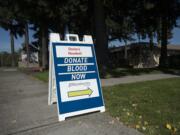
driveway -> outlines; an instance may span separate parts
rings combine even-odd
[[[86,115],[69,118],[63,122],[58,122],[58,119],[56,105],[48,106],[48,88],[47,84],[33,78],[20,72],[15,69],[0,69],[0,121],[1,119],[0,126],[0,134],[5,135],[73,135],[133,135],[142,135],[134,129],[128,128],[118,121],[109,116],[107,113],[93,113]]]

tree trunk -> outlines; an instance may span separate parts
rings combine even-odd
[[[124,59],[127,60],[127,42],[128,41],[124,40],[125,45],[124,48]]]
[[[1,66],[2,68],[4,64],[3,63],[3,53],[0,54],[1,56]]]
[[[106,71],[106,69],[108,65],[108,40],[106,32],[105,16],[103,4],[101,0],[95,0],[93,1],[94,11],[94,18],[95,34],[95,38],[96,40],[95,45],[96,43],[95,49],[96,47],[97,58],[98,64],[102,74],[100,75],[104,76]]]
[[[161,17],[159,20],[159,26],[157,27],[159,27],[157,31],[157,41],[159,47],[161,44],[161,32],[162,34],[161,29],[162,31],[161,24]]]
[[[43,70],[49,69],[48,68],[48,43],[47,45],[48,37],[48,30],[47,26],[43,25],[41,27],[41,38],[42,42],[41,40],[42,44],[42,66]]]
[[[139,34],[137,34],[138,38],[138,42],[140,45],[141,39],[141,35]]]
[[[168,38],[167,40],[168,36],[168,32],[167,19],[168,18],[164,17],[162,19],[162,25],[161,29],[162,27],[161,33],[162,31],[161,36],[161,52],[160,63],[160,67],[167,67],[168,66],[167,59],[167,48]]]
[[[150,51],[152,51],[154,46],[153,43],[153,33],[151,31],[149,34],[149,39]]]
[[[39,66],[42,67],[42,40],[41,35],[37,38],[39,38],[39,42],[38,40],[39,46],[39,52],[38,56]]]
[[[159,31],[158,30],[157,39],[157,43],[159,47],[161,44],[161,36]]]
[[[15,67],[15,61],[14,48],[14,35],[10,30],[10,35],[11,49],[11,66],[14,67]]]
[[[27,57],[27,68],[29,66],[30,58],[29,44],[29,34],[28,27],[28,23],[26,23],[25,26],[25,33],[24,37],[26,49]]]

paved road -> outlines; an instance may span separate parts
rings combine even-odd
[[[46,84],[33,78],[22,73],[14,70],[8,70],[0,69],[0,130],[0,134],[3,135],[73,135],[133,135],[140,135],[142,134],[133,129],[128,128],[124,126],[119,122],[115,120],[106,113],[95,113],[77,117],[70,118],[63,122],[58,122],[57,112],[56,105],[48,106],[47,104],[48,100],[48,88]]]
[[[102,86],[111,86],[119,84],[131,83],[138,82],[153,80],[164,79],[169,78],[180,77],[179,75],[175,75],[169,74],[160,73],[158,74],[146,74],[142,75],[130,76],[126,76],[118,78],[102,79],[101,78]]]

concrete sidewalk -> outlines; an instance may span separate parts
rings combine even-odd
[[[160,74],[146,74],[142,75],[126,76],[118,78],[102,79],[101,80],[102,86],[111,86],[119,84],[133,83],[136,82],[148,81],[152,80],[165,79],[177,77],[180,77],[179,75],[168,74],[162,73],[158,73]]]
[[[0,134],[5,135],[73,135],[133,135],[140,135],[142,134],[133,129],[128,128],[122,125],[122,124],[111,117],[106,113],[96,113],[70,118],[63,122],[58,122],[57,112],[56,105],[49,106],[47,105],[48,99],[48,89],[47,84],[37,80],[18,71],[14,70],[0,70],[0,121],[1,119],[0,126]]]

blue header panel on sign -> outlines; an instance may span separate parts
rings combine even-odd
[[[97,65],[96,60],[94,48],[93,44],[89,44],[69,43],[54,43],[52,44],[53,48],[53,53],[56,81],[57,97],[59,109],[59,114],[63,114],[84,110],[99,107],[104,106],[104,102],[103,101],[101,88]]]

